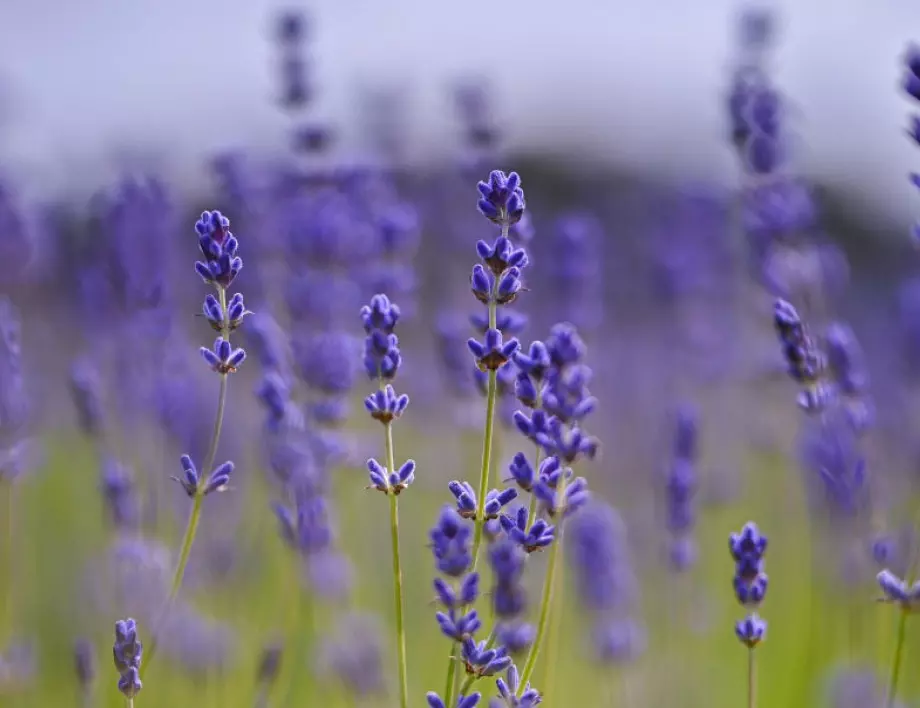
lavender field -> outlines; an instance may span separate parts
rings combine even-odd
[[[158,168],[158,160],[129,159],[101,186],[71,170],[72,190],[37,192],[22,173],[0,168],[0,707],[398,708],[660,708],[889,708],[919,705],[920,483],[920,231],[899,217],[920,209],[916,191],[872,215],[862,212],[847,176],[809,173],[798,128],[803,116],[774,70],[783,46],[778,13],[744,6],[724,23],[734,49],[712,126],[732,167],[731,181],[637,171],[610,155],[583,162],[548,144],[520,150],[489,78],[463,74],[446,87],[441,118],[454,137],[450,147],[419,156],[400,89],[367,85],[345,116],[326,111],[318,67],[323,12],[290,8],[265,19],[284,149],[269,149],[260,137],[216,151],[188,174]],[[889,46],[891,93],[904,101],[890,122],[920,166],[920,47],[906,42]],[[889,171],[920,190],[920,177],[893,163]],[[360,151],[347,147],[347,126],[360,125]]]

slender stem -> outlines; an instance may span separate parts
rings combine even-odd
[[[536,496],[531,490],[528,514],[527,531],[532,526],[536,519],[538,505]],[[542,457],[543,451],[540,445],[536,445],[535,459],[534,464],[534,471],[538,472]]]
[[[156,619],[151,637],[149,649],[145,658],[145,663],[148,669],[157,649],[157,635],[163,620],[165,619],[181,588],[185,571],[200,520],[203,497],[203,486],[200,482],[193,499],[193,505],[183,537],[179,556],[168,596]],[[217,408],[210,442],[201,474],[205,476],[209,475],[214,464],[221,434],[226,404],[229,374],[220,374],[220,381]],[[229,342],[230,326],[227,313],[226,289],[218,285],[217,289],[219,302],[224,319],[221,334]]]
[[[134,708],[134,699],[132,698],[126,698],[126,702],[127,708]]]
[[[565,590],[564,575],[557,572],[555,583],[554,593],[551,602],[549,632],[547,636],[546,655],[544,664],[545,670],[543,681],[543,694],[545,702],[550,706],[555,705],[554,699],[554,684],[557,666],[556,655],[560,643],[559,638],[564,605],[563,596]],[[557,564],[561,566],[564,555],[564,547],[560,547]]]
[[[748,708],[756,708],[756,673],[755,650],[754,646],[748,649],[748,678],[747,682],[748,686],[748,693],[747,704]]]
[[[390,526],[393,561],[395,612],[397,635],[398,664],[401,708],[408,708],[408,692],[406,638],[406,633],[404,621],[404,607],[403,582],[400,553],[399,534],[398,499],[397,495],[391,492],[388,496],[390,504]],[[392,474],[396,469],[392,430],[392,424],[388,422],[385,426],[385,445],[388,471]]]
[[[908,613],[907,609],[902,609],[899,617],[894,655],[886,700],[886,708],[893,708],[896,700],[899,677],[902,661],[904,644],[905,644]]]
[[[459,648],[459,643],[453,642],[451,650],[451,654],[448,658],[448,666],[447,675],[444,693],[446,705],[453,705],[453,699],[455,691],[455,677],[457,674],[457,666],[458,660],[454,654]]]
[[[543,588],[537,632],[521,674],[518,694],[520,698],[533,673],[541,644],[546,633],[552,601],[556,570],[562,542],[562,520],[561,516],[556,528],[556,536],[550,550],[547,570]],[[564,479],[560,484],[560,489],[558,493],[564,495]]]
[[[465,696],[471,687],[473,683],[481,677],[475,674],[469,674],[457,693],[457,697],[463,695]],[[497,628],[493,628],[489,635],[484,648],[487,650],[493,647],[497,638]]]
[[[14,528],[14,488],[11,480],[0,480],[0,491],[6,496],[6,532],[3,541],[3,554],[2,561],[5,565],[6,575],[6,581],[3,588],[3,623],[2,628],[8,637],[13,635],[13,622],[14,614],[13,610],[14,576],[15,572],[13,555],[14,544],[13,540]]]
[[[490,474],[493,439],[494,420],[497,394],[497,374],[496,370],[490,370],[488,374],[486,416],[483,447],[482,463],[478,495],[478,505],[476,514],[472,552],[471,572],[476,569],[485,521],[484,515],[485,509],[485,500],[488,490],[488,483]]]

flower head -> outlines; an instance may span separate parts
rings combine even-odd
[[[480,196],[477,206],[481,214],[494,223],[509,226],[520,221],[524,213],[525,207],[524,193],[520,185],[521,181],[519,176],[515,171],[508,174],[498,170],[492,170],[487,181],[482,181],[477,185]]]

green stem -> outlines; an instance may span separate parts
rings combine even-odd
[[[13,539],[14,529],[14,488],[12,482],[7,480],[0,480],[0,490],[5,496],[6,531],[3,541],[3,555],[2,560],[6,573],[6,581],[3,588],[3,622],[2,629],[8,638],[13,635],[14,606],[13,596],[14,592],[14,584],[13,579],[15,574],[14,561],[14,543]]]
[[[521,674],[518,694],[518,698],[522,695],[534,671],[541,644],[547,630],[548,620],[552,603],[553,591],[558,560],[562,543],[562,519],[560,514],[560,519],[556,527],[556,536],[551,548],[542,595],[537,632]],[[560,484],[560,489],[558,493],[564,497],[564,479]]]
[[[127,708],[134,708],[134,699],[132,698],[127,698],[126,701]]]
[[[451,654],[448,659],[449,660],[444,694],[446,703],[444,705],[452,705],[455,688],[455,677],[457,674],[457,665],[458,661],[455,655],[460,646],[459,643],[454,642],[451,649]]]
[[[895,705],[900,671],[903,655],[903,650],[906,637],[907,619],[909,614],[907,610],[902,608],[899,619],[897,631],[894,657],[892,662],[892,666],[886,701],[886,707],[891,708]]]
[[[220,378],[218,401],[212,433],[204,464],[200,469],[203,477],[193,498],[193,505],[183,537],[178,560],[168,596],[158,615],[151,635],[150,646],[145,659],[147,669],[156,653],[158,629],[168,614],[181,588],[186,568],[200,520],[203,497],[201,482],[210,474],[215,460],[221,434],[226,404],[229,374],[223,373]],[[226,288],[217,286],[218,297],[224,319],[221,335],[229,342],[230,332],[230,325],[227,319],[227,307]]]
[[[393,561],[394,587],[397,636],[398,665],[400,692],[400,708],[407,708],[408,704],[407,658],[406,649],[406,633],[404,621],[404,601],[399,539],[398,496],[391,491],[388,495],[390,503],[390,525]],[[385,445],[388,471],[392,474],[396,469],[392,430],[392,424],[388,422],[385,426]]]
[[[756,673],[755,650],[754,646],[748,649],[748,678],[747,682],[748,686],[748,697],[747,704],[748,708],[756,708]]]
[[[488,490],[488,483],[490,474],[493,439],[494,420],[497,394],[497,374],[496,370],[490,370],[488,374],[486,418],[485,425],[481,473],[477,500],[478,504],[476,513],[472,551],[472,561],[470,572],[475,571],[477,565],[479,552],[483,535],[484,523],[485,500]]]
[[[565,587],[562,574],[557,574],[555,582],[558,587],[554,587],[554,592],[551,602],[550,616],[546,650],[546,659],[544,663],[545,673],[543,680],[543,692],[544,699],[548,705],[555,705],[554,699],[554,686],[557,664],[555,655],[560,643],[559,638],[564,605],[563,598]],[[557,565],[562,565],[562,560],[564,556],[564,547],[560,547]]]
[[[536,495],[531,490],[528,514],[527,531],[528,531],[536,520],[538,504]],[[534,466],[534,471],[538,473],[543,451],[541,446],[537,445],[536,448]]]
[[[481,677],[475,674],[469,674],[457,693],[457,697],[461,696],[465,696],[472,686],[473,683]],[[485,649],[487,650],[493,647],[497,638],[496,628],[493,629],[490,633],[485,645]]]

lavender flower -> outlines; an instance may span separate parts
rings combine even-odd
[[[780,341],[790,377],[804,388],[799,396],[799,405],[808,412],[817,412],[824,409],[829,398],[829,392],[824,381],[826,362],[825,356],[814,339],[810,335],[795,308],[785,300],[777,299],[774,308],[774,325]]]
[[[113,646],[114,664],[120,675],[118,683],[118,689],[130,702],[140,692],[142,685],[139,676],[143,647],[137,636],[137,626],[135,620],[130,618],[125,620],[119,620],[115,625],[115,641]]]
[[[495,682],[501,698],[492,702],[492,707],[517,708],[533,708],[542,702],[542,698],[539,692],[531,688],[529,684],[520,685],[520,677],[516,666],[512,664],[507,669],[506,678],[499,677]]]
[[[666,508],[668,530],[672,533],[670,557],[671,566],[678,571],[687,570],[696,560],[692,535],[695,519],[693,500],[697,485],[695,472],[697,427],[695,411],[685,406],[678,411],[674,439],[673,457],[670,464],[666,488]]]
[[[476,708],[481,697],[480,693],[474,693],[467,696],[459,696],[456,704],[456,708]],[[426,697],[429,708],[448,708],[443,700],[436,693],[429,692]]]
[[[87,361],[80,361],[72,366],[70,378],[71,393],[78,417],[78,423],[81,430],[88,436],[97,437],[102,434],[105,423],[104,413],[101,396],[101,384],[98,373],[94,367]]]
[[[91,693],[96,673],[96,664],[93,645],[86,638],[79,638],[74,644],[73,652],[75,673],[81,690],[86,697]]]
[[[729,541],[729,548],[736,565],[733,582],[736,598],[740,604],[748,608],[755,608],[763,602],[767,589],[768,579],[763,570],[763,559],[767,546],[767,538],[760,534],[759,530],[753,522],[748,522],[739,533],[731,533]],[[763,637],[767,625],[756,614],[752,614],[736,624],[736,632],[740,640],[752,650]]]
[[[877,581],[884,595],[879,601],[899,605],[904,612],[913,612],[920,608],[920,582],[907,583],[889,570],[883,570],[877,576]]]

